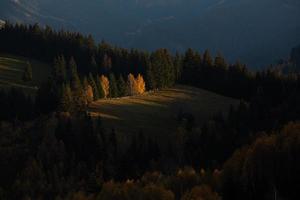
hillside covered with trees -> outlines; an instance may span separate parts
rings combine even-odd
[[[53,30],[49,27],[42,28],[37,25],[15,25],[7,23],[0,30],[0,52],[37,59],[51,65],[51,72],[33,97],[16,88],[1,90],[0,95],[0,199],[149,199],[181,199],[185,200],[200,199],[296,199],[299,188],[299,150],[300,88],[300,76],[296,73],[285,74],[273,68],[268,70],[253,72],[240,62],[229,64],[220,53],[213,58],[208,50],[202,53],[189,48],[185,53],[172,54],[166,49],[161,49],[151,52],[116,47],[104,42],[96,44],[91,36],[84,36],[79,33]],[[134,95],[142,95],[147,91],[154,91],[172,87],[176,84],[182,84],[200,88],[240,100],[239,104],[230,108],[227,115],[215,113],[211,119],[201,124],[196,124],[195,116],[182,108],[181,112],[172,114],[177,120],[165,143],[162,143],[158,133],[145,134],[146,130],[140,130],[138,134],[125,133],[124,140],[120,139],[119,134],[114,128],[107,130],[101,117],[92,116],[87,110],[94,101]],[[29,66],[24,72],[24,81],[32,79]]]

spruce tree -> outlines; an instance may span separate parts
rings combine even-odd
[[[91,60],[90,62],[92,63],[90,63],[91,67],[90,71],[94,74],[98,72],[97,63],[94,55],[93,57],[92,55]]]
[[[118,92],[119,90],[119,96],[122,97],[127,95],[127,90],[126,81],[125,83],[124,79],[122,75],[120,75],[117,82]]]
[[[214,63],[215,67],[222,68],[220,69],[225,69],[227,68],[227,64],[224,58],[221,54],[222,53],[218,53],[216,57],[215,56],[215,61]]]
[[[64,56],[59,56],[54,59],[54,60],[52,72],[52,76],[56,82],[57,81],[58,83],[62,83],[66,81],[66,62]]]
[[[175,82],[175,73],[172,56],[171,55],[166,49],[160,49],[156,51],[151,55],[152,71],[152,75],[157,85],[155,86],[158,88],[162,88],[172,86]]]
[[[58,107],[58,110],[61,112],[71,112],[72,110],[73,103],[72,100],[72,96],[71,89],[69,85],[70,84],[63,84],[62,87],[61,91],[61,95]]]
[[[30,63],[28,61],[26,64],[25,70],[23,76],[23,81],[28,82],[32,81],[33,76],[32,73],[32,68]]]
[[[203,64],[205,67],[209,67],[213,66],[213,61],[211,56],[209,50],[206,50],[203,55]]]
[[[79,77],[77,71],[77,66],[75,61],[72,57],[69,64],[69,65],[71,72],[71,89],[72,89],[74,105],[75,109],[79,112],[83,112],[85,109],[87,103],[83,88]]]
[[[113,73],[112,72],[109,76],[110,91],[109,93],[111,98],[114,98],[119,96],[119,93],[117,85],[116,79]]]
[[[152,66],[152,64],[148,65],[146,72],[147,88],[149,90],[157,88],[156,80],[154,74],[155,74],[154,70]]]
[[[180,78],[182,70],[182,59],[179,53],[177,51],[174,59],[174,63],[175,77],[177,81],[179,78]]]

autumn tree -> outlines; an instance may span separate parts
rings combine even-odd
[[[107,77],[103,75],[100,76],[100,81],[104,94],[104,98],[107,98],[109,95],[110,89],[110,85],[109,81]]]
[[[96,83],[92,74],[90,73],[88,77],[88,82],[91,87],[92,87],[93,93],[93,98],[94,100],[98,100],[100,97],[99,98],[99,93]]]
[[[142,75],[138,74],[137,79],[136,77],[136,82],[134,82],[138,85],[136,85],[137,91],[138,94],[142,94],[144,93],[146,89],[145,86],[145,82]]]
[[[129,74],[127,79],[127,83],[128,91],[129,95],[136,95],[137,93],[137,84],[135,78],[132,74]]]
[[[104,98],[105,96],[104,90],[102,85],[101,82],[100,77],[96,76],[96,84],[99,96],[99,98]]]
[[[192,189],[192,190],[184,194],[181,200],[221,200],[221,197],[215,192],[207,185],[200,185],[202,186],[197,186],[193,188]]]
[[[137,78],[135,78],[131,73],[130,75],[129,73],[127,82],[128,90],[129,94],[132,95],[142,94],[144,93],[146,88],[145,86],[145,82],[142,76],[143,75],[138,74]]]
[[[90,85],[86,77],[84,77],[83,82],[83,87],[85,94],[88,105],[89,104],[94,100],[94,95],[92,86]]]

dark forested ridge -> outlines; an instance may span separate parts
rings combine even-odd
[[[50,25],[59,29],[63,27],[68,30],[74,30],[86,33],[91,33],[97,41],[104,39],[110,42],[127,48],[131,47],[152,50],[163,47],[175,51],[185,51],[188,47],[202,51],[209,47],[214,55],[218,50],[222,51],[228,60],[232,61],[239,59],[253,67],[260,68],[275,62],[279,59],[287,56],[290,50],[300,39],[300,29],[299,25],[300,11],[300,5],[298,0],[174,0],[71,0],[1,0],[0,5],[0,19],[14,22],[31,23],[37,22],[43,26]]]
[[[0,52],[30,57],[52,64],[51,73],[33,97],[16,88],[0,90],[0,199],[171,199],[272,199],[296,199],[299,188],[299,148],[300,90],[300,78],[297,72],[285,73],[272,66],[269,70],[253,72],[239,62],[230,65],[221,54],[213,57],[208,50],[202,53],[191,49],[182,54],[178,53],[174,54],[165,49],[148,52],[118,48],[103,42],[96,44],[91,36],[84,36],[78,33],[55,31],[48,27],[17,25],[6,23],[0,30]],[[180,113],[171,113],[177,118],[176,131],[166,136],[168,143],[162,145],[159,137],[153,137],[142,130],[137,134],[126,134],[126,140],[114,129],[106,130],[100,117],[92,117],[86,110],[91,102],[104,98],[114,98],[132,95],[141,95],[146,91],[171,87],[176,83],[183,84],[201,88],[241,100],[237,107],[232,106],[227,116],[217,112],[207,123],[197,125],[194,115],[183,109]],[[24,70],[24,80],[29,82],[32,77],[30,65]],[[296,48],[292,51],[290,62],[297,64],[298,52]]]

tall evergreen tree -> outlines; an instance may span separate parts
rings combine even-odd
[[[119,96],[122,97],[127,95],[127,90],[126,81],[125,83],[124,79],[122,75],[120,75],[117,81],[117,85],[119,93]]]
[[[209,50],[206,50],[203,55],[203,64],[205,67],[209,67],[213,66],[213,61],[211,56]]]
[[[156,89],[157,88],[157,84],[155,74],[155,72],[153,68],[151,63],[150,63],[147,68],[146,72],[147,88],[148,90],[152,89]]]
[[[217,67],[222,69],[226,69],[227,68],[227,64],[224,58],[221,54],[222,53],[218,53],[216,57],[215,58],[214,64],[216,68]]]
[[[175,82],[175,72],[172,57],[168,50],[164,49],[160,49],[156,51],[151,55],[152,70],[151,70],[155,80],[157,84],[156,87],[160,88],[172,86]]]
[[[107,75],[111,70],[112,66],[112,62],[111,57],[106,54],[104,54],[102,62],[102,66],[101,73]]]
[[[109,76],[109,82],[110,86],[109,88],[110,92],[109,93],[111,98],[114,98],[119,96],[119,90],[118,92],[117,82],[115,77],[113,73],[112,72]]]
[[[54,61],[53,65],[52,74],[53,77],[59,84],[65,82],[67,77],[66,76],[66,62],[64,56],[59,56],[55,58]]]
[[[23,81],[27,82],[32,81],[33,76],[32,73],[32,67],[30,63],[28,61],[26,64],[25,70],[23,76]]]
[[[69,85],[70,84],[63,84],[62,87],[61,91],[61,95],[58,107],[58,110],[62,112],[71,112],[72,110],[73,103],[72,100],[72,96],[71,89]]]
[[[93,57],[92,55],[91,60],[91,64],[90,62],[91,67],[90,71],[92,71],[90,72],[94,74],[98,73],[98,68],[97,63],[94,55]]]
[[[178,52],[177,51],[174,59],[174,65],[175,77],[176,81],[179,80],[180,76],[181,78],[182,68],[182,58]]]
[[[78,75],[77,69],[77,65],[74,59],[72,57],[69,63],[69,67],[71,71],[71,87],[73,95],[74,106],[75,108],[78,112],[82,112],[85,111],[85,108],[87,104],[86,97],[80,79]]]

